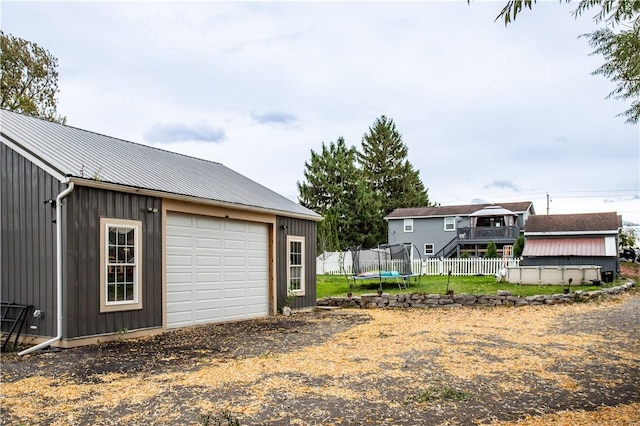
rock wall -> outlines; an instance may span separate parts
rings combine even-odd
[[[629,290],[635,285],[631,282],[622,285],[593,291],[586,291],[578,290],[572,293],[564,294],[541,295],[522,297],[514,296],[508,291],[499,290],[496,295],[482,295],[460,294],[447,295],[418,293],[402,294],[365,294],[353,297],[331,297],[318,300],[317,306],[324,307],[383,308],[387,307],[394,308],[424,308],[428,307],[437,308],[449,308],[467,306],[515,306],[571,303],[591,300],[606,296],[619,294]]]

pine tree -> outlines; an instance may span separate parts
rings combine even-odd
[[[490,240],[487,246],[487,248],[484,257],[487,258],[498,258],[498,255],[496,245],[494,241]]]
[[[419,176],[419,172],[415,170],[407,158],[408,154],[408,147],[403,143],[401,134],[397,130],[393,120],[383,115],[374,122],[368,133],[363,136],[361,150],[358,154],[358,158],[365,182],[373,192],[375,197],[381,208],[376,216],[372,218],[375,222],[371,225],[366,239],[376,245],[387,241],[387,226],[383,219],[386,215],[396,208],[403,207],[424,207],[430,204],[427,192]]]
[[[325,220],[318,225],[318,252],[343,250],[352,245],[364,244],[366,240],[363,236],[372,222],[372,215],[378,210],[368,187],[363,184],[361,172],[356,167],[356,148],[346,146],[345,140],[341,136],[336,143],[322,144],[322,149],[319,154],[311,150],[311,160],[305,163],[304,182],[298,182],[299,203],[322,215]]]
[[[514,244],[513,251],[513,256],[517,258],[521,256],[524,249],[525,241],[525,240],[524,236],[520,235],[516,240]]]

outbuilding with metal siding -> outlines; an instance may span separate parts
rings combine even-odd
[[[27,351],[50,345],[67,347],[118,338],[151,335],[171,328],[204,323],[242,319],[275,314],[283,305],[287,295],[294,295],[293,308],[315,307],[315,258],[317,214],[218,163],[190,157],[3,110],[0,136],[3,168],[0,181],[1,247],[0,284],[2,299],[29,305],[41,312],[28,335],[28,342],[39,344]]]

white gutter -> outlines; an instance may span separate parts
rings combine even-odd
[[[72,192],[75,186],[73,182],[69,182],[68,187],[59,194],[56,199],[56,277],[57,321],[57,334],[54,338],[22,351],[17,354],[19,356],[25,355],[48,346],[57,341],[61,340],[63,327],[63,308],[62,300],[63,296],[62,287],[62,261],[63,257],[62,252],[62,199]]]

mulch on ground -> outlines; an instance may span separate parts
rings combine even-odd
[[[595,302],[565,305],[478,309],[337,310],[302,313],[178,330],[142,340],[106,343],[73,349],[47,351],[18,358],[15,354],[2,354],[1,424],[101,425],[132,424],[184,425],[213,424],[224,412],[245,425],[332,425],[344,424],[432,425],[505,424],[519,420],[526,424],[640,424],[640,295],[630,294]]]

